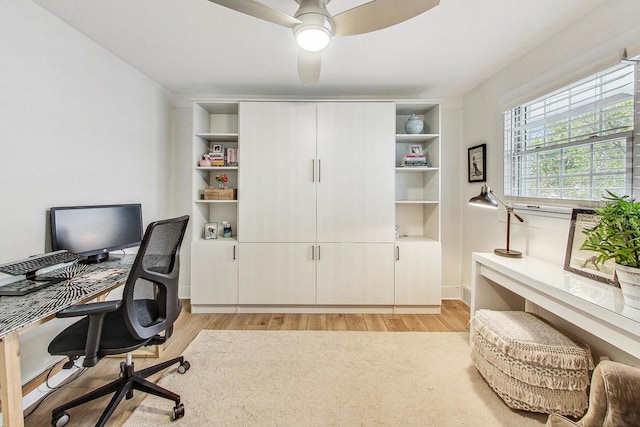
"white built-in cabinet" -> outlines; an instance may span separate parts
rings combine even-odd
[[[204,200],[204,189],[217,187],[216,176],[225,174],[228,178],[227,187],[238,189],[238,170],[241,164],[230,166],[214,166],[202,167],[198,164],[205,154],[210,152],[212,144],[220,145],[224,148],[239,149],[238,126],[238,102],[193,102],[193,124],[194,132],[192,144],[192,213],[190,222],[191,232],[191,300],[199,304],[218,307],[220,311],[231,311],[238,304],[238,293],[239,249],[237,240],[238,224],[238,200]],[[217,223],[219,230],[217,239],[204,239],[204,228],[207,223]],[[229,221],[232,228],[232,236],[224,239],[221,232],[222,221]]]
[[[228,239],[220,239],[220,242],[212,243],[198,238],[192,243],[191,258],[192,267],[191,278],[191,283],[198,285],[191,288],[191,299],[202,304],[234,305],[238,303],[238,242]]]
[[[438,103],[418,102],[397,102],[396,107],[395,163],[396,161],[395,192],[396,222],[398,229],[396,245],[395,288],[395,306],[416,310],[410,306],[429,306],[440,305],[441,291],[440,193],[441,189],[440,174],[440,109]],[[405,155],[413,152],[415,148],[425,154],[429,162],[428,166],[403,166],[402,162]],[[406,134],[404,124],[413,113],[424,121],[424,128],[422,134]]]
[[[247,102],[240,105],[240,131],[243,149],[240,179],[243,190],[238,219],[243,228],[238,237],[242,246],[242,265],[250,265],[252,270],[240,268],[239,304],[319,304],[328,305],[353,304],[361,294],[360,303],[393,305],[393,272],[392,268],[394,213],[394,181],[393,147],[388,143],[394,136],[393,103],[375,103]],[[351,277],[348,291],[341,290],[332,279],[336,277]],[[292,268],[291,258],[302,260],[309,268]],[[245,243],[251,244],[251,251],[244,251]],[[307,272],[309,277],[300,277],[301,270]],[[357,261],[366,254],[367,263]],[[371,282],[369,277],[381,277]]]
[[[236,101],[194,101],[193,190],[191,301],[194,312],[297,310],[301,311],[336,310],[379,307],[380,311],[438,312],[440,304],[440,191],[439,106],[432,103],[400,103],[389,101]],[[238,188],[238,201],[203,201],[201,195],[205,187],[214,185],[213,178],[220,170],[194,166],[211,140],[231,145],[239,150],[238,166],[228,170],[231,183]],[[404,168],[400,165],[403,153],[418,144],[433,164],[425,168]],[[205,223],[229,220],[233,223],[233,237],[203,240],[202,231]],[[410,114],[419,114],[430,128],[427,135],[405,135],[403,125]],[[401,235],[396,237],[396,224]]]

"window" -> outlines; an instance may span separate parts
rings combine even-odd
[[[550,204],[581,205],[588,201],[599,201],[608,190],[620,195],[632,193],[635,65],[621,64],[595,74],[534,100],[504,112],[504,179],[505,195],[516,201],[540,201]]]

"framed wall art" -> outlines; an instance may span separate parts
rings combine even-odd
[[[468,148],[468,182],[486,182],[486,144],[482,144]]]
[[[583,230],[593,227],[599,219],[594,210],[586,209],[573,209],[572,212],[569,231],[565,258],[564,269],[571,272],[605,283],[616,285],[614,260],[610,260],[602,264],[594,263],[599,253],[592,251],[584,250],[580,249],[586,238]]]

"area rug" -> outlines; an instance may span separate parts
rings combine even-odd
[[[185,417],[173,423],[170,419],[173,402],[148,395],[125,423],[126,427],[157,426],[442,426],[543,426],[547,416],[509,409],[493,392],[472,365],[467,333],[407,332],[241,331],[203,330],[183,353],[192,367],[184,376],[172,368],[158,383],[180,394],[185,405]]]

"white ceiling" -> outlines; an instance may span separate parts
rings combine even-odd
[[[377,97],[442,98],[464,94],[517,58],[538,45],[607,0],[441,0],[440,5],[421,15],[392,27],[367,34],[334,38],[323,53],[320,80],[318,84],[301,84],[297,74],[298,49],[289,29],[242,14],[203,0],[33,0],[123,60],[176,94],[188,96],[246,96],[337,97],[342,96]],[[263,3],[290,14],[294,13],[298,6],[294,0],[259,0]],[[327,8],[334,14],[366,2],[366,0],[332,0]]]

